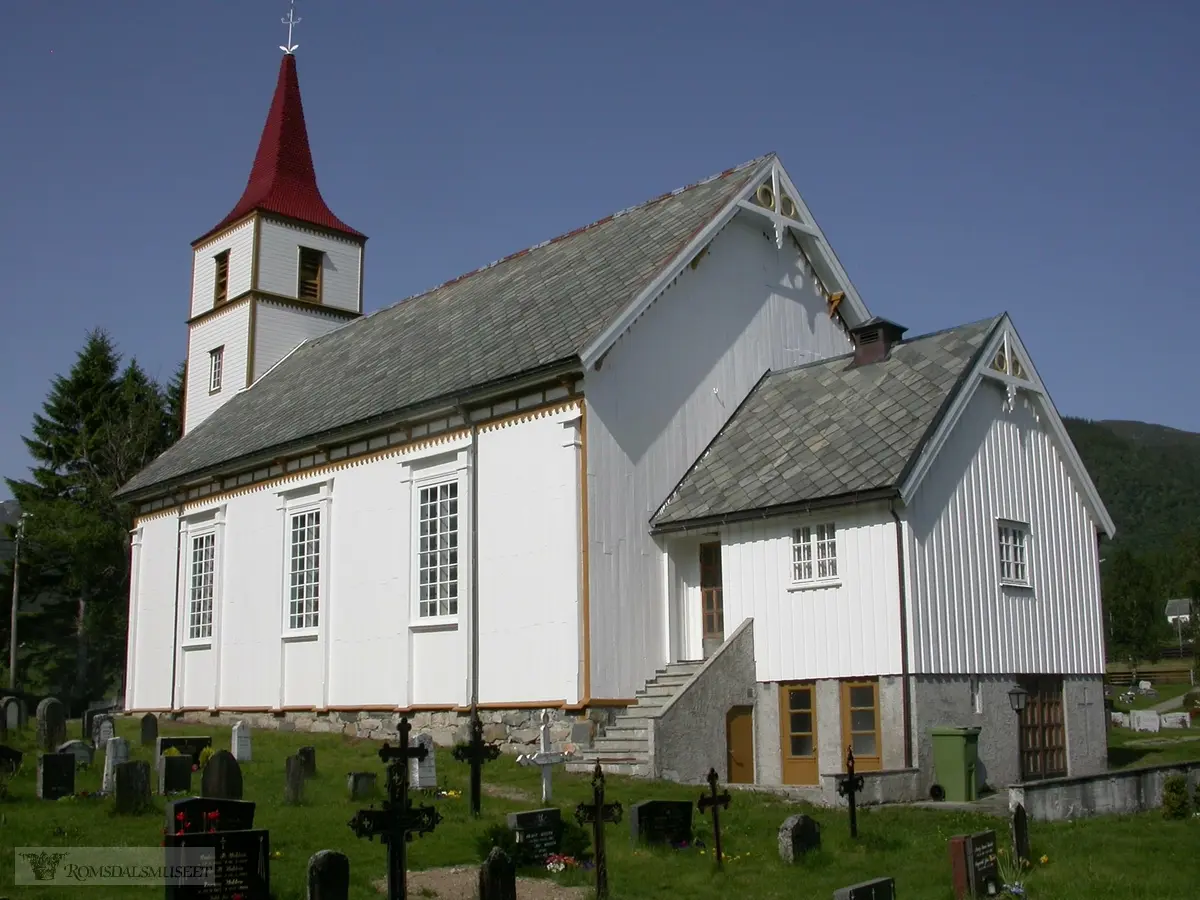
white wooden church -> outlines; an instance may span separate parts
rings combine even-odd
[[[318,191],[293,54],[285,54],[248,183],[234,209],[193,243],[184,436],[121,490],[135,508],[126,695],[128,711],[388,736],[402,713],[446,744],[474,702],[509,747],[533,740],[528,723],[550,708],[563,738],[618,771],[697,781],[713,766],[730,781],[793,786],[827,798],[849,747],[876,800],[922,795],[937,783],[929,732],[940,726],[980,726],[979,784],[1099,771],[1106,763],[1097,538],[1115,529],[1011,320],[1004,315],[917,337],[867,309],[777,155],[766,155],[549,240],[372,314],[363,316],[363,235],[334,215]],[[1020,684],[1027,705],[1015,713],[1008,694]]]

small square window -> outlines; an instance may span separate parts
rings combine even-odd
[[[299,247],[299,276],[298,295],[299,299],[316,303],[320,303],[321,299],[323,252],[312,248]]]
[[[215,393],[220,392],[222,386],[223,370],[223,353],[224,347],[222,346],[210,351],[210,376],[209,393]]]
[[[838,576],[836,530],[834,522],[812,526],[805,526],[794,529],[792,537],[792,583],[822,582],[835,580]]]
[[[228,301],[228,282],[230,251],[226,250],[214,256],[215,268],[214,295],[214,305]]]
[[[998,524],[999,576],[1001,581],[1008,584],[1029,585],[1028,552],[1028,543],[1029,529],[1028,524],[1002,520]]]

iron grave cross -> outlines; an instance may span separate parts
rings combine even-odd
[[[838,786],[838,794],[847,797],[849,809],[850,826],[851,838],[857,838],[856,800],[856,796],[864,787],[864,776],[855,774],[854,756],[852,746],[847,747],[847,774],[839,779]]]
[[[467,743],[458,745],[453,749],[452,754],[457,761],[470,763],[470,811],[472,815],[478,817],[480,813],[482,763],[497,759],[500,754],[500,746],[484,742],[482,733],[483,727],[477,711],[473,711],[470,727],[470,739]]]
[[[592,824],[596,878],[596,895],[599,900],[604,900],[608,895],[604,824],[609,822],[618,823],[622,816],[622,808],[620,802],[604,803],[605,780],[600,762],[597,760],[592,779],[593,800],[591,804],[581,803],[576,807],[575,818],[580,825]]]
[[[388,798],[380,809],[359,810],[348,824],[357,837],[372,839],[378,834],[388,850],[388,900],[406,900],[406,846],[413,836],[432,832],[441,820],[441,815],[436,808],[429,806],[413,806],[409,797],[408,759],[424,759],[429,750],[423,745],[409,746],[411,727],[406,717],[401,719],[399,730],[400,745],[393,748],[386,743],[379,749],[379,755],[387,767]]]
[[[541,767],[542,779],[542,800],[543,804],[550,804],[552,797],[552,785],[551,774],[553,766],[567,761],[574,757],[572,753],[552,751],[552,743],[550,735],[550,714],[547,710],[541,713],[541,721],[540,750],[534,754],[522,754],[517,757],[517,763],[524,766],[535,765]]]
[[[710,794],[702,794],[698,802],[698,808],[702,814],[711,809],[713,819],[714,849],[718,869],[723,869],[723,858],[719,817],[720,808],[728,808],[731,801],[728,791],[718,794],[717,790],[719,777],[715,769],[711,767],[706,779],[710,787]]]

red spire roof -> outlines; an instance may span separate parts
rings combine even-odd
[[[366,237],[336,217],[325,203],[318,187],[305,123],[294,54],[285,54],[282,59],[276,88],[247,185],[241,198],[229,214],[216,226],[196,241],[198,243],[255,210],[263,210],[360,238]]]

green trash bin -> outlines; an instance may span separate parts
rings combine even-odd
[[[941,785],[945,793],[945,801],[973,801],[977,799],[977,784],[978,739],[981,727],[941,727],[931,729],[932,746],[936,783]]]

